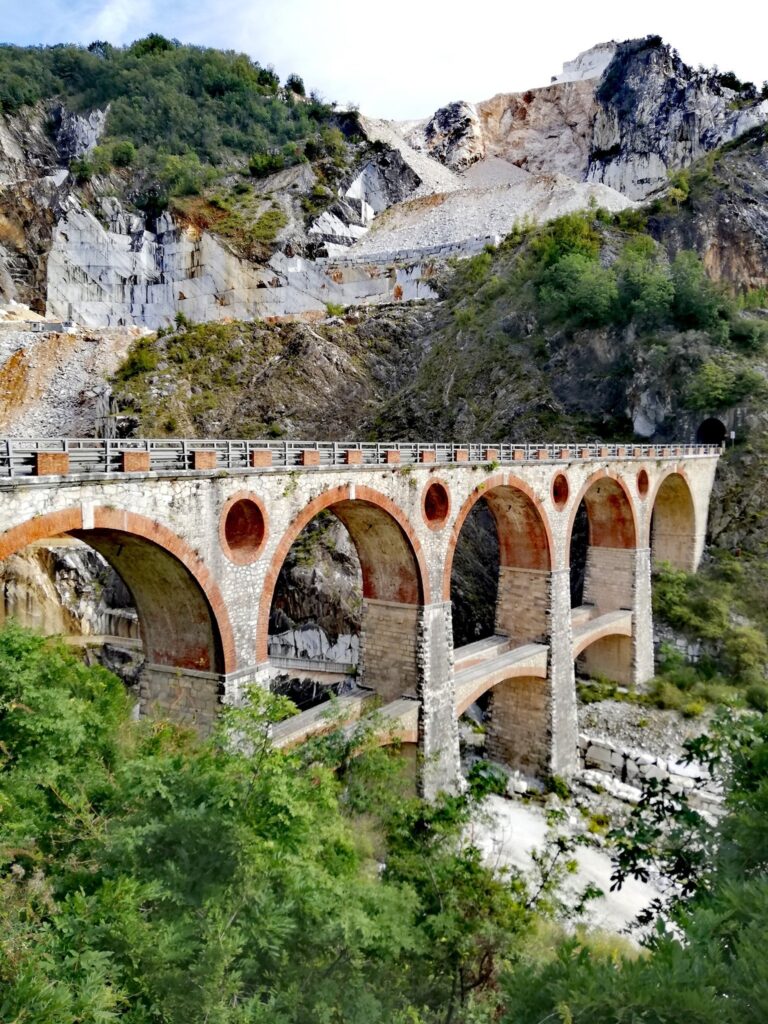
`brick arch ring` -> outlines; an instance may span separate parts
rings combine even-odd
[[[153,520],[129,511],[99,506],[93,507],[93,524],[84,525],[81,505],[38,516],[9,529],[0,535],[0,560],[17,553],[31,543],[48,539],[66,533],[81,533],[86,543],[89,530],[112,530],[135,536],[162,549],[183,565],[200,589],[209,608],[213,624],[218,629],[224,673],[234,671],[236,664],[234,636],[221,592],[211,573],[193,549],[172,531]]]
[[[608,479],[617,484],[625,500],[630,513],[633,537],[633,543],[626,543],[631,539],[627,536],[619,537],[624,543],[611,544],[605,546],[630,548],[636,547],[640,538],[640,534],[635,503],[626,485],[619,474],[613,470],[600,469],[591,475],[585,482],[573,500],[569,515],[564,555],[566,568],[570,566],[570,555],[571,541],[575,519],[581,503],[595,483],[597,483],[602,479]]]
[[[481,482],[471,493],[458,512],[448,544],[444,565],[442,587],[444,601],[451,601],[451,575],[456,546],[464,523],[475,504],[482,498],[486,498],[496,488],[505,487],[522,493],[530,502],[543,529],[546,542],[546,553],[550,566],[554,548],[550,524],[540,498],[527,483],[512,474],[498,473]]]
[[[695,525],[696,519],[696,507],[689,478],[684,468],[680,466],[672,466],[664,469],[653,482],[653,486],[647,497],[647,504],[649,512],[646,518],[645,529],[645,539],[647,548],[651,546],[651,526],[652,518],[660,490],[665,481],[671,477],[678,476],[684,481],[690,502]]]
[[[270,611],[279,573],[292,545],[301,532],[320,512],[342,503],[359,503],[373,506],[388,516],[400,529],[415,563],[420,603],[427,604],[431,603],[431,595],[428,567],[419,541],[407,516],[393,501],[383,494],[369,487],[360,485],[343,485],[323,492],[308,503],[305,507],[286,529],[271,559],[264,582],[259,606],[256,641],[256,663],[264,663],[268,658],[268,636]]]

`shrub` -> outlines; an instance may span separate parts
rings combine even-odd
[[[746,698],[749,706],[763,713],[768,713],[768,684],[764,683],[754,683],[746,690]]]
[[[618,295],[615,277],[611,269],[602,267],[596,259],[574,251],[564,256],[547,271],[539,291],[539,298],[545,318],[553,320],[569,320],[573,326],[599,326],[612,322]]]
[[[133,164],[136,156],[136,150],[134,144],[128,140],[124,140],[114,144],[111,151],[111,159],[114,166],[119,167],[127,167]]]
[[[302,97],[306,95],[304,81],[298,74],[290,74],[286,80],[285,85],[288,90]]]
[[[674,294],[674,287],[666,267],[659,263],[659,253],[655,244],[650,237],[642,235],[627,242],[622,251],[616,265],[619,299],[625,321],[635,319],[644,329],[652,329],[669,322]]]

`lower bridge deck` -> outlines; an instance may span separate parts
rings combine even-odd
[[[495,635],[454,650],[454,679],[456,716],[460,717],[470,705],[495,686],[511,679],[530,678],[546,679],[547,674],[549,647],[541,643],[529,643],[513,647],[508,637]],[[278,748],[290,748],[313,736],[356,721],[368,710],[376,707],[375,691],[357,685],[354,690],[330,703],[325,702],[275,725],[271,737]],[[632,612],[625,609],[601,613],[595,608],[584,606],[573,610],[572,627],[574,659],[591,644],[609,636],[632,636]],[[378,709],[382,741],[417,742],[419,701],[415,694],[406,694]]]

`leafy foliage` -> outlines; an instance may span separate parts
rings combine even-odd
[[[667,927],[662,919],[647,941],[646,955],[632,957],[598,948],[588,937],[576,936],[565,941],[543,961],[524,955],[504,980],[506,1011],[502,1019],[509,1024],[539,1024],[546,1020],[586,1024],[680,1024],[743,1024],[762,1019],[768,1010],[768,970],[760,953],[764,916],[768,910],[768,717],[741,719],[721,718],[710,735],[688,743],[690,757],[724,773],[728,784],[727,814],[718,827],[707,823],[683,795],[676,795],[657,780],[646,780],[643,799],[625,829],[613,833],[618,845],[616,881],[645,876],[651,866],[660,864],[678,883],[672,903],[651,909],[669,914],[676,928]]]
[[[571,848],[562,843],[543,859],[540,881],[532,887],[516,872],[492,872],[464,834],[479,800],[499,782],[491,771],[474,772],[467,792],[426,804],[407,794],[392,754],[378,747],[372,721],[362,721],[352,735],[336,731],[289,754],[274,750],[269,739],[270,723],[292,712],[291,703],[279,697],[225,714],[218,732],[206,743],[164,723],[132,723],[122,683],[101,669],[87,669],[66,649],[7,625],[0,633],[0,776],[2,783],[0,837],[0,1019],[35,1024],[122,1021],[141,1024],[337,1021],[437,1023],[484,1003],[493,1006],[500,974],[538,915],[562,910],[552,893]],[[374,856],[376,846],[386,865],[382,873]]]
[[[327,152],[338,156],[338,137],[327,132],[333,108],[314,97],[304,98],[301,80],[292,75],[282,90],[276,74],[243,54],[187,45],[153,34],[124,48],[96,42],[87,48],[71,45],[26,48],[0,45],[0,109],[11,113],[40,100],[56,98],[78,113],[109,106],[105,139],[94,154],[76,164],[75,171],[82,182],[113,167],[148,171],[170,195],[185,195],[198,193],[210,179],[213,169],[250,160],[253,174],[267,173],[304,159],[305,146],[311,142],[314,158]]]

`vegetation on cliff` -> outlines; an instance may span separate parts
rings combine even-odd
[[[72,165],[80,181],[121,169],[133,179],[137,203],[155,209],[162,207],[170,196],[198,193],[226,170],[244,170],[258,177],[302,161],[344,161],[343,137],[334,122],[333,107],[314,96],[306,97],[301,79],[292,74],[283,87],[274,71],[253,61],[246,54],[186,45],[154,34],[121,48],[99,40],[86,48],[72,45],[41,47],[0,46],[0,111],[13,112],[39,101],[56,101],[77,114],[108,108],[105,134],[96,148]]]

